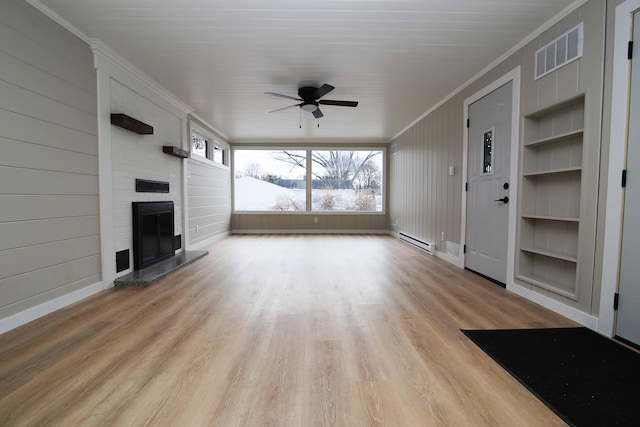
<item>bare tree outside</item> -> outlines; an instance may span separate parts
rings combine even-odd
[[[382,174],[380,168],[373,162],[369,160],[362,164],[359,172],[353,180],[353,188],[356,190],[373,190],[375,191],[380,189]]]
[[[246,166],[245,171],[241,172],[240,176],[245,176],[252,177],[257,179],[261,179],[262,173],[262,168],[260,164],[254,162]]]
[[[370,175],[370,167],[376,167],[375,164],[368,162],[374,157],[382,154],[382,151],[370,151],[364,157],[360,157],[360,151],[348,151],[344,150],[324,151],[313,150],[312,153],[312,162],[321,168],[312,168],[312,174],[315,179],[344,180],[348,180],[353,181],[358,179],[364,168],[368,168],[369,172],[364,172]],[[307,156],[283,150],[282,152],[273,153],[274,159],[296,166],[305,165]]]

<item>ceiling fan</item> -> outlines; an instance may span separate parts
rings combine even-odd
[[[359,103],[355,101],[324,100],[320,99],[335,89],[332,85],[324,84],[320,88],[310,87],[301,87],[298,91],[298,98],[273,92],[265,92],[265,94],[278,97],[289,99],[296,101],[302,101],[299,103],[271,111],[268,113],[272,113],[298,107],[305,111],[311,112],[316,119],[323,117],[324,115],[318,106],[325,105],[349,107],[356,107]]]

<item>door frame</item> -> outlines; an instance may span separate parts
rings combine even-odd
[[[633,27],[633,14],[640,9],[640,0],[628,0],[616,7],[615,15],[613,67],[612,80],[612,95],[610,113],[609,156],[604,234],[604,243],[602,259],[602,272],[599,315],[596,327],[597,331],[610,337],[614,335],[615,325],[614,295],[618,292],[622,237],[624,197],[623,190],[620,184],[621,172],[624,168],[626,160],[631,76],[630,62],[627,56],[627,42],[632,39]]]
[[[519,66],[512,70],[464,100],[463,109],[463,138],[462,171],[461,236],[461,244],[463,249],[466,243],[467,195],[465,188],[468,177],[468,129],[466,125],[469,118],[469,111],[470,105],[512,81],[512,116],[510,166],[509,178],[510,182],[509,197],[509,213],[507,255],[506,287],[509,291],[514,284],[514,274],[516,239],[516,219],[518,199],[519,142],[520,128],[520,115],[521,67]],[[466,254],[461,250],[460,257],[460,265],[463,269],[466,264]]]

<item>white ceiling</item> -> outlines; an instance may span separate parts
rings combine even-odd
[[[449,94],[574,1],[567,0],[39,0],[89,37],[100,39],[179,98],[233,142],[386,142]],[[310,112],[302,112],[302,130],[299,108],[271,114],[267,112],[295,103],[286,99],[266,96],[267,91],[296,96],[299,86],[328,83],[336,87],[325,99],[360,101],[357,108],[324,106],[319,129]]]

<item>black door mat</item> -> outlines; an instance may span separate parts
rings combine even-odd
[[[640,426],[640,354],[616,342],[586,328],[568,328],[500,330],[463,330],[462,332],[527,388],[567,423],[574,426]]]

